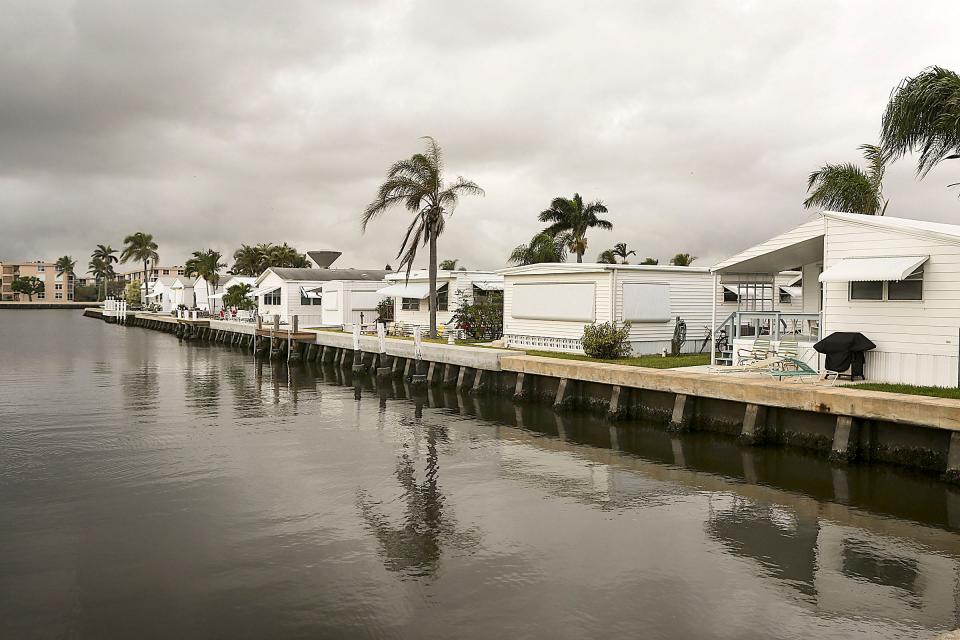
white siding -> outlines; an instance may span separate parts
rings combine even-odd
[[[491,272],[469,271],[451,271],[438,275],[437,284],[438,288],[447,283],[449,290],[447,311],[437,311],[437,324],[449,325],[457,307],[461,300],[470,305],[474,299],[473,281],[485,282],[500,278]],[[408,326],[414,325],[429,326],[429,304],[427,299],[421,300],[417,311],[402,309],[400,298],[394,298],[394,315],[395,321],[403,323]],[[410,284],[425,284],[429,282],[428,277],[410,277]],[[390,279],[388,284],[405,284],[405,278]],[[381,284],[381,288],[386,285]]]
[[[361,322],[369,323],[376,319],[377,314],[375,310],[376,304],[382,298],[374,292],[384,287],[384,283],[376,281],[330,281],[323,284],[323,325],[340,325]]]
[[[523,287],[517,288],[515,284],[540,282],[547,283],[593,283],[595,292],[595,311],[597,323],[609,322],[611,318],[610,290],[612,281],[609,272],[578,273],[561,272],[548,274],[526,274],[506,275],[504,287],[504,337],[508,346],[527,347],[537,349],[577,352],[581,351],[579,341],[583,334],[585,322],[525,319],[516,318],[512,315],[514,297],[518,292],[522,293]]]
[[[616,270],[617,292],[617,323],[623,323],[623,283],[664,283],[670,286],[670,320],[663,322],[635,322],[631,324],[630,338],[635,352],[645,354],[662,352],[663,348],[670,349],[677,318],[683,318],[687,328],[687,340],[683,348],[683,352],[697,352],[703,342],[706,327],[710,325],[712,316],[711,299],[713,275],[699,271],[643,272]]]
[[[659,353],[665,348],[669,349],[677,317],[682,317],[687,325],[687,341],[683,347],[686,352],[698,351],[711,320],[711,294],[713,279],[711,274],[701,270],[643,271],[621,269],[614,271],[580,272],[570,271],[506,274],[504,294],[504,335],[509,346],[573,352],[581,352],[580,342],[586,322],[525,319],[512,316],[514,297],[524,289],[516,284],[533,282],[554,283],[593,283],[596,295],[595,313],[597,324],[612,321],[612,301],[611,290],[616,280],[616,324],[623,324],[623,285],[632,283],[669,284],[670,320],[661,322],[631,322],[630,339],[635,354]]]
[[[824,266],[828,268],[843,258],[906,255],[929,255],[930,259],[924,266],[923,301],[850,301],[847,283],[825,283],[825,335],[835,331],[859,331],[876,343],[877,349],[867,353],[865,374],[869,380],[947,386],[958,386],[958,351],[960,341],[960,245],[945,240],[934,239],[828,218]]]

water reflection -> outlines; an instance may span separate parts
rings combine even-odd
[[[712,537],[720,542],[732,553],[740,557],[753,559],[763,567],[769,575],[785,582],[807,596],[813,596],[816,592],[814,584],[819,526],[819,522],[814,518],[808,518],[775,505],[759,504],[734,495],[727,506],[718,509],[712,500],[706,529]]]
[[[431,577],[437,572],[445,545],[463,549],[476,544],[478,537],[476,530],[460,531],[451,509],[446,503],[440,484],[440,468],[439,445],[448,440],[446,428],[436,425],[425,426],[425,461],[422,480],[418,479],[416,464],[414,458],[419,447],[423,401],[415,404],[414,420],[409,425],[409,437],[402,445],[393,475],[403,491],[395,500],[403,502],[403,513],[390,513],[388,504],[374,500],[370,492],[364,489],[358,490],[356,501],[357,508],[367,527],[377,539],[379,552],[387,569],[411,577]]]
[[[90,323],[64,329],[83,332],[68,339],[75,375],[57,369],[58,350],[45,353],[43,377],[25,366],[35,354],[16,350],[28,325],[12,345],[0,331],[0,351],[14,356],[0,372],[0,499],[0,637],[492,637],[925,637],[958,626],[960,493],[932,480],[881,468],[839,467],[797,452],[739,447],[734,441],[701,434],[673,435],[641,421],[613,424],[598,417],[432,387],[420,393],[399,380],[352,375],[349,367],[254,360],[247,351],[183,342],[163,334]]]

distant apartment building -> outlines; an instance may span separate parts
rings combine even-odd
[[[145,280],[144,271],[142,264],[138,267],[132,264],[123,266],[130,269],[125,271],[121,268],[115,268],[117,280],[127,282],[138,281],[142,284]],[[160,277],[170,276],[175,277],[184,275],[184,266],[180,265],[172,266],[157,266],[150,269],[151,273],[150,282],[156,281]]]
[[[26,295],[18,294],[13,291],[13,283],[16,278],[36,277],[44,283],[44,292],[33,295],[33,302],[46,303],[59,303],[73,301],[74,297],[75,277],[73,273],[66,274],[57,270],[55,263],[41,260],[25,262],[16,262],[0,261],[0,301],[11,302],[26,302],[30,299]]]

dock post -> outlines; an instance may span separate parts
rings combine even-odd
[[[738,439],[742,444],[753,445],[760,443],[764,439],[766,428],[767,408],[754,404],[747,404],[745,409],[742,429]]]
[[[960,484],[960,432],[952,431],[950,437],[946,470],[944,474],[943,479],[951,483]]]
[[[395,355],[392,359],[392,363],[391,372],[394,377],[398,377],[401,376],[404,368],[405,360],[404,358]]]
[[[432,385],[439,383],[437,382],[442,382],[442,370],[443,364],[432,361],[429,364],[427,374],[427,384]],[[438,381],[438,374],[439,374],[440,379]]]
[[[445,387],[455,387],[459,371],[459,367],[451,364],[444,365],[442,384]]]
[[[674,406],[670,422],[668,426],[668,431],[682,431],[689,430],[693,417],[696,399],[685,394],[676,394]]]
[[[339,363],[340,367],[345,367],[347,360],[348,356],[352,356],[352,350],[345,348],[341,350],[340,359]]]
[[[301,352],[303,348],[303,344],[297,341],[288,338],[287,348],[288,348],[287,358],[288,362],[300,362],[302,358]]]
[[[554,410],[565,410],[573,407],[573,388],[576,382],[566,378],[561,378],[557,389],[553,405]]]
[[[466,377],[471,368],[464,366],[460,366],[458,374],[456,384],[456,390],[463,390],[466,386]]]
[[[517,374],[516,379],[513,397],[513,401],[518,402],[526,400],[528,397],[528,392],[527,388],[528,380],[525,373],[521,372]]]
[[[846,463],[850,461],[855,457],[856,441],[855,424],[854,419],[850,416],[837,416],[837,418],[832,445],[829,457],[830,461],[840,463]]]
[[[611,391],[607,415],[610,420],[619,420],[627,417],[628,413],[628,404],[629,390],[624,388],[619,385],[613,385]]]
[[[409,381],[415,371],[414,364],[417,361],[409,358],[405,361],[402,375],[403,379]]]
[[[366,373],[367,369],[367,364],[363,362],[363,352],[359,350],[353,351],[352,370],[353,374],[362,374]]]
[[[489,387],[488,379],[492,376],[489,372],[483,369],[477,368],[471,392],[472,395],[479,395],[485,393]]]

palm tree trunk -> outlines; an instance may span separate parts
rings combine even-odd
[[[428,230],[430,234],[429,249],[429,313],[430,320],[429,337],[435,338],[437,333],[437,308],[438,304],[437,285],[437,239],[433,229]]]
[[[582,257],[582,252],[578,250],[577,254],[577,261],[578,263],[582,263],[583,262]]]

